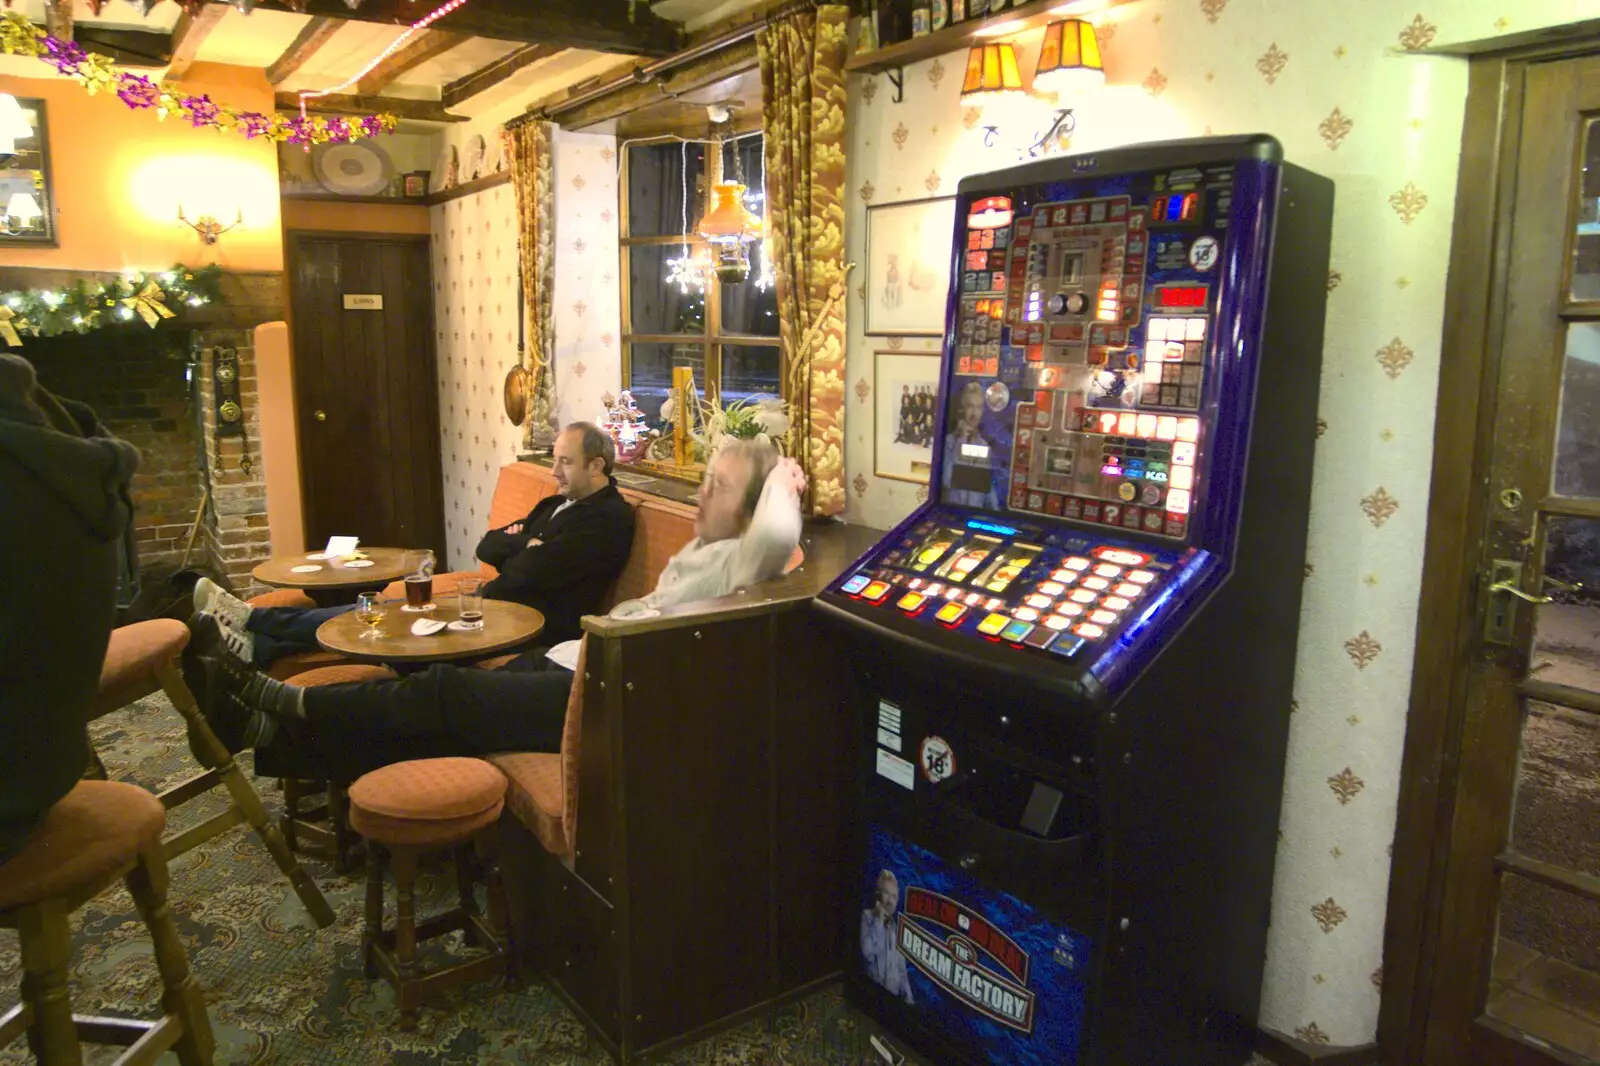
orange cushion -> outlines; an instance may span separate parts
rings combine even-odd
[[[393,764],[361,776],[348,790],[351,826],[364,836],[389,844],[422,846],[446,844],[458,840],[496,820],[505,803],[506,779],[498,769],[479,759],[453,757],[410,761]]]
[[[278,680],[289,680],[299,675],[319,668],[337,666],[354,665],[348,657],[340,653],[319,649],[291,653],[274,660],[263,672]]]
[[[508,780],[506,803],[520,822],[533,831],[545,849],[558,856],[569,854],[569,847],[563,822],[562,766],[561,755],[541,753],[509,753],[489,756],[489,761],[503,771]]]
[[[251,607],[291,607],[312,608],[318,605],[305,591],[285,588],[272,590],[251,598],[246,601]]]
[[[498,670],[519,657],[524,652],[514,652],[507,654],[495,656],[480,660],[472,664],[475,668],[487,670]]]
[[[156,619],[120,627],[112,632],[99,683],[99,694],[103,696],[149,678],[155,666],[166,660],[175,659],[187,645],[190,633],[184,623],[171,619]]]
[[[386,666],[370,664],[343,663],[312,669],[293,675],[287,679],[291,684],[303,687],[312,687],[344,683],[389,680],[396,678],[396,673]]]
[[[82,781],[52,808],[18,854],[0,865],[0,910],[53,897],[95,890],[132,864],[140,851],[158,843],[165,825],[165,812],[159,800],[146,790],[121,782]]]

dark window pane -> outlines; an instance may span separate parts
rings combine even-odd
[[[781,393],[780,370],[780,350],[777,346],[755,345],[742,346],[724,345],[722,349],[721,379],[721,397],[724,404],[744,399],[764,396],[779,397]]]
[[[723,142],[722,149],[723,181],[739,181],[747,186],[747,206],[759,216],[762,212],[761,198],[764,188],[764,139],[759,133],[737,139]]]
[[[687,183],[688,203],[687,207],[688,225],[691,229],[703,211],[706,162],[706,146],[701,144],[660,143],[630,146],[628,152],[628,236],[641,237],[676,235],[687,232],[684,227],[685,205],[684,201],[685,179]]]
[[[779,333],[776,286],[769,283],[764,289],[758,285],[762,268],[760,245],[753,245],[749,250],[751,265],[750,275],[742,284],[721,286],[722,314],[721,330],[726,333],[776,337]]]
[[[634,246],[627,249],[629,268],[629,302],[631,314],[629,332],[637,334],[704,334],[706,330],[706,294],[693,288],[686,292],[676,284],[669,283],[670,270],[669,261],[683,256],[683,245]]]
[[[696,390],[703,392],[705,372],[705,348],[702,344],[631,343],[630,392],[652,426],[658,423],[661,404],[671,392],[673,367],[681,366],[693,367]]]
[[[1559,424],[1553,468],[1553,491],[1560,495],[1600,498],[1600,323],[1569,323],[1561,394]]]
[[[1571,295],[1574,300],[1600,300],[1600,122],[1590,119],[1585,132],[1577,233],[1573,248]]]

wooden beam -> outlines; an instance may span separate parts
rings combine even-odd
[[[172,35],[172,56],[166,75],[168,80],[180,80],[190,68],[202,43],[229,12],[227,5],[209,4],[192,17],[186,12],[180,16]]]
[[[402,47],[387,57],[358,82],[355,89],[356,95],[373,96],[408,72],[470,39],[466,36],[446,31],[428,29],[417,34]]]
[[[151,69],[167,67],[172,57],[172,38],[166,32],[104,28],[92,23],[80,23],[75,26],[74,40],[86,50],[107,56],[120,66]]]
[[[536,44],[522,47],[504,56],[485,67],[445,85],[442,90],[441,101],[444,107],[448,109],[502,82],[538,60],[558,54],[565,50],[559,46],[544,44]]]
[[[564,128],[576,130],[585,128],[705,87],[758,66],[757,48],[754,36],[717,51],[684,64],[664,74],[656,81],[623,84],[611,92],[572,107],[564,107],[559,103],[552,103],[543,109]],[[537,103],[528,110],[537,112],[542,107]]]
[[[319,51],[345,23],[341,20],[327,17],[314,17],[309,19],[295,39],[273,64],[266,69],[267,81],[276,87],[295,73]]]
[[[66,41],[75,41],[73,0],[46,0],[45,8],[47,33]]]
[[[667,56],[679,50],[684,36],[677,24],[653,14],[643,1],[635,6],[616,0],[475,0],[435,22],[432,28],[464,35],[531,44],[545,44],[630,55]],[[343,0],[306,0],[302,8],[307,14],[390,25],[410,25],[439,6],[434,0],[424,3],[413,0],[367,0],[352,11]],[[288,0],[265,0],[261,7],[290,10]]]
[[[307,112],[320,114],[361,115],[388,112],[402,119],[444,123],[468,122],[468,117],[449,113],[439,101],[418,100],[393,97],[346,95],[323,96],[306,99]],[[301,98],[294,92],[277,92],[275,101],[277,109],[286,113],[299,113]]]

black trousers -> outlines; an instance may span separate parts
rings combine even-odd
[[[508,751],[559,752],[573,673],[550,662],[540,649],[497,671],[435,664],[424,672],[397,679],[313,687],[304,692],[305,722],[283,722],[273,741],[256,752],[256,771],[266,776],[304,776],[348,782],[371,770],[400,761],[447,756],[476,756]]]

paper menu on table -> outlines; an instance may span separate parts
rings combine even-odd
[[[333,559],[347,556],[355,551],[359,543],[359,538],[351,536],[331,536],[324,552],[324,558]]]

